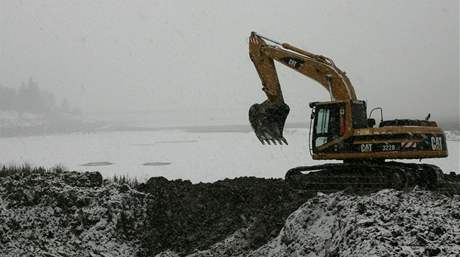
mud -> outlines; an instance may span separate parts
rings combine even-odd
[[[176,256],[185,256],[189,254],[196,256],[246,256],[251,252],[255,253],[264,246],[275,245],[286,231],[282,231],[283,226],[291,221],[287,217],[309,200],[310,205],[304,205],[305,212],[317,211],[325,208],[331,215],[320,216],[326,219],[346,208],[334,208],[340,204],[318,205],[318,199],[335,201],[335,195],[315,197],[318,192],[295,189],[282,179],[269,179],[249,177],[222,180],[212,183],[193,184],[184,180],[168,180],[162,177],[151,178],[145,183],[139,184],[103,179],[99,172],[89,172],[47,171],[41,168],[32,170],[28,167],[16,170],[4,168],[0,170],[0,239],[0,256],[17,256],[33,248],[39,253],[51,253],[57,256],[64,252],[67,256],[95,256],[105,254],[109,256],[154,256],[159,253],[170,251]],[[420,193],[412,188],[411,192],[388,190],[374,196],[376,202],[383,195],[394,203],[393,198],[409,199],[406,206],[399,211],[404,211],[427,202],[433,205],[416,207],[421,211],[442,210],[435,206],[452,202],[456,205],[443,214],[458,220],[458,196],[449,197],[433,192]],[[366,216],[371,210],[376,219],[387,215],[380,215],[381,210],[369,208],[377,204],[364,202],[360,204],[359,199],[367,200],[370,193],[358,195],[354,192],[345,191],[336,195],[360,215]],[[303,234],[298,238],[293,234],[292,239],[304,244],[309,244]],[[305,237],[309,236],[312,230],[295,223],[306,231]],[[350,211],[345,217],[354,218],[356,214]],[[447,243],[446,249],[450,251],[453,238]],[[316,231],[319,235],[328,229]],[[261,252],[258,256],[267,256]],[[434,213],[429,217],[438,215]]]
[[[248,243],[248,249],[255,249],[277,236],[289,214],[315,194],[292,189],[283,179],[267,179],[251,177],[244,177],[219,181],[212,183],[205,183],[193,184],[189,181],[179,180],[170,181],[162,177],[150,178],[145,184],[138,186],[137,190],[150,194],[150,199],[147,204],[145,233],[141,240],[146,250],[145,255],[150,256],[165,250],[172,250],[183,255],[199,249],[207,249],[212,245],[224,239],[236,231],[245,228],[244,236]]]

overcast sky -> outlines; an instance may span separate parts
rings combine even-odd
[[[116,112],[136,110],[150,110],[153,116],[162,111],[191,122],[212,119],[219,123],[220,113],[235,123],[246,123],[248,106],[264,99],[259,78],[248,56],[248,35],[253,30],[282,42],[288,42],[303,49],[328,56],[348,74],[360,99],[368,100],[368,107],[383,106],[386,118],[424,118],[430,111],[434,120],[452,120],[458,124],[459,105],[459,0],[428,1],[422,0],[387,1],[349,0],[321,1],[222,1],[210,0],[180,1],[176,0],[120,1],[111,0],[63,1],[16,1],[0,0],[0,84],[15,88],[31,76],[41,86],[86,111],[101,111]],[[319,84],[293,71],[278,65],[279,75],[285,98],[291,109],[290,121],[306,120],[306,106],[310,101],[328,100],[328,94]]]

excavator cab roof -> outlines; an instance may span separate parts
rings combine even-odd
[[[319,105],[330,105],[334,104],[345,103],[349,101],[328,101],[320,102],[316,101],[314,102],[310,102],[309,105],[310,108],[314,108]]]
[[[328,105],[335,104],[346,103],[350,103],[350,102],[354,104],[366,104],[365,101],[359,100],[337,100],[339,101],[335,100],[337,101],[326,101],[318,102],[320,101],[310,102],[309,104],[310,108],[313,108],[319,105]]]

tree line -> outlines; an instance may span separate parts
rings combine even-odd
[[[12,88],[0,85],[0,111],[12,111],[20,113],[27,113],[40,114],[54,112],[67,112],[69,113],[74,112],[77,110],[72,110],[68,103],[65,99],[58,104],[54,96],[51,92],[41,89],[36,82],[30,79],[26,82],[21,84],[20,88]]]

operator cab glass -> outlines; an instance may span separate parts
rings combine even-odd
[[[312,138],[313,150],[315,151],[317,147],[321,146],[335,139],[340,137],[340,127],[343,122],[344,117],[343,112],[341,116],[341,109],[343,110],[342,104],[322,104],[314,106],[313,119],[313,133]]]

